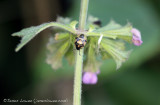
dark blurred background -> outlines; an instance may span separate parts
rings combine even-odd
[[[20,30],[23,28],[51,21],[55,21],[57,16],[69,17],[74,20],[74,19],[78,20],[80,7],[80,0],[0,0],[0,100],[1,98],[0,104],[5,105],[12,105],[13,103],[7,103],[3,102],[4,99],[49,99],[53,100],[60,99],[67,99],[67,102],[63,103],[50,103],[53,105],[72,105],[73,85],[73,77],[74,69],[68,65],[68,64],[64,59],[63,63],[63,67],[58,70],[52,70],[49,64],[48,66],[45,61],[46,57],[46,48],[45,48],[50,32],[48,29],[44,31],[27,44],[24,48],[17,53],[14,50],[16,46],[19,42],[20,38],[11,37],[11,34]],[[160,40],[160,0],[90,0],[88,13],[101,19],[103,25],[107,24],[112,19],[123,25],[125,25],[128,21],[132,23],[134,27],[138,28],[141,31],[143,43],[140,47],[133,47],[134,50],[127,62],[117,71],[115,69],[115,64],[113,60],[104,61],[100,69],[101,73],[99,76],[98,84],[94,85],[83,85],[82,96],[82,105],[160,105]],[[23,104],[32,105],[35,103],[15,103],[13,104]],[[49,103],[37,103],[43,105],[48,105]]]

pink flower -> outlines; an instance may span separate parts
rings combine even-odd
[[[84,84],[96,84],[98,80],[97,74],[99,74],[101,72],[99,71],[95,72],[85,72],[83,75],[83,76],[82,80]]]
[[[140,46],[143,42],[141,39],[141,34],[139,30],[135,28],[131,28],[133,29],[131,31],[133,35],[132,40],[133,44],[136,46]]]

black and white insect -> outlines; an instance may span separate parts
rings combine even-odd
[[[78,50],[82,49],[85,45],[87,41],[84,35],[85,34],[81,34],[75,38],[75,46],[77,50]]]

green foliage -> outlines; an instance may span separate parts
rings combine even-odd
[[[54,37],[50,37],[49,42],[47,45],[48,52],[47,57],[47,63],[51,65],[53,69],[57,69],[61,67],[62,67],[62,60],[65,55],[68,57],[72,57],[74,55],[69,55],[74,53],[69,51],[71,50],[70,49],[74,47],[72,47],[73,43],[73,40],[72,40],[74,36],[72,34],[68,33],[56,33],[55,37],[53,38]],[[72,64],[71,61],[72,63],[71,59],[68,59],[71,64]]]
[[[88,25],[89,30],[85,32],[76,29],[77,21],[74,21],[70,22],[70,19],[66,18],[65,17],[63,21],[63,18],[59,17],[59,19],[57,19],[60,23],[55,22],[45,23],[41,25],[28,28],[24,29],[19,32],[14,33],[13,36],[17,36],[22,37],[21,43],[20,43],[16,49],[17,52],[20,49],[28,42],[39,33],[45,29],[49,27],[53,27],[53,26],[57,27],[55,28],[56,33],[55,34],[55,38],[51,37],[49,42],[47,46],[49,52],[47,58],[47,63],[51,65],[53,69],[57,69],[61,67],[62,67],[62,61],[63,57],[67,58],[68,62],[73,65],[74,60],[74,56],[73,52],[71,52],[74,47],[75,38],[75,34],[80,35],[78,34],[83,34],[87,36],[88,38],[85,54],[86,55],[85,64],[84,70],[87,71],[96,72],[100,67],[100,62],[97,60],[98,54],[96,53],[98,50],[100,55],[102,59],[108,58],[113,58],[115,61],[117,65],[117,69],[120,68],[121,64],[127,60],[129,56],[130,51],[125,51],[124,41],[119,42],[118,40],[122,40],[121,39],[126,41],[131,42],[132,36],[131,32],[132,26],[129,24],[123,27],[112,20],[109,24],[103,27],[99,27],[98,25],[94,24],[94,21],[100,19],[93,17],[89,17],[87,27]],[[99,38],[102,34],[103,36],[103,40],[98,43]],[[56,28],[65,30],[67,31],[64,31],[58,30]]]
[[[131,42],[132,38],[132,34],[131,32],[132,26],[129,24],[125,25],[127,26],[122,26],[118,24],[112,20],[111,21],[110,23],[103,27],[99,27],[93,24],[95,20],[96,21],[100,19],[92,17],[91,17],[88,18],[90,19],[88,23],[90,24],[89,30],[86,34],[88,38],[88,46],[86,46],[86,50],[87,60],[85,66],[85,71],[90,71],[94,72],[100,68],[100,62],[99,62],[95,59],[100,55],[102,59],[106,59],[113,58],[115,61],[118,69],[121,67],[122,63],[126,61],[128,59],[131,52],[132,51],[125,51],[125,42],[122,40],[128,41],[126,42]],[[101,35],[103,36],[102,40],[98,46],[98,37],[102,36]],[[96,54],[96,53],[98,49],[98,54]]]
[[[66,53],[70,46],[70,42],[67,40],[63,40],[65,41],[60,41],[63,43],[58,43],[58,45],[55,44],[57,43],[54,43],[50,42],[52,43],[47,46],[52,46],[53,47],[50,54],[48,54],[47,61],[48,64],[51,64],[52,68],[55,69],[56,69],[62,66],[62,59],[65,53]],[[54,50],[53,52],[53,48],[55,48]]]
[[[109,24],[103,27],[96,30],[93,30],[93,27],[91,27],[93,31],[91,32],[86,33],[87,36],[100,36],[102,33],[104,37],[116,39],[118,38],[119,39],[127,40],[125,41],[131,42],[132,38],[132,34],[131,32],[132,26],[129,24],[128,24],[125,26],[124,27],[118,24],[112,20]]]
[[[88,37],[87,40],[88,41],[86,46],[85,49],[86,59],[84,63],[84,71],[97,72],[95,71],[99,70],[100,63],[97,59],[97,55],[98,57],[97,52],[97,50],[96,52],[98,45],[97,47],[98,38],[96,37]]]
[[[121,67],[122,63],[126,61],[128,59],[131,52],[132,51],[126,51],[122,48],[124,48],[124,44],[121,42],[116,41],[118,42],[116,42],[112,40],[107,39],[103,39],[101,45],[102,53],[106,56],[112,56],[112,57],[115,61],[117,65],[117,69],[119,69]]]
[[[156,66],[156,63],[154,62],[156,54],[159,54],[159,33],[160,35],[159,29],[160,27],[158,15],[159,11],[155,8],[154,1],[149,2],[142,0],[121,0],[117,1],[111,0],[91,0],[89,6],[89,14],[93,14],[101,19],[103,27],[112,17],[117,22],[121,24],[125,24],[128,19],[132,23],[134,27],[138,28],[142,34],[142,38],[144,42],[141,47],[134,47],[134,50],[129,59],[121,68],[121,71],[114,71],[115,67],[114,68],[115,63],[111,60],[104,61],[100,69],[101,73],[99,76],[99,81],[98,85],[94,86],[94,88],[88,88],[88,86],[83,86],[84,89],[83,94],[84,104],[89,105],[95,105],[99,104],[104,105],[106,104],[115,105],[159,105],[160,93],[159,89],[160,87],[159,82],[160,80],[158,70],[159,72],[159,66]],[[45,51],[43,50],[39,56],[36,63],[35,67],[36,71],[35,75],[40,77],[44,79],[48,79],[49,77],[53,79],[49,81],[58,81],[57,78],[72,78],[73,74],[72,68],[67,65],[67,62],[64,63],[63,68],[56,72],[50,70],[48,66],[44,61],[45,57]],[[73,5],[73,7],[66,15],[71,17],[75,20],[78,20],[79,12],[79,1],[81,0],[76,0]],[[103,55],[104,59],[112,58],[106,51],[104,53],[106,56]],[[149,62],[152,58],[153,65]],[[72,52],[72,49],[67,50]],[[72,55],[74,53],[68,53]],[[99,97],[97,99],[97,93]],[[147,66],[146,64],[147,61]]]
[[[105,23],[112,19],[117,20],[115,21],[121,24],[121,25],[126,23],[126,21],[130,21],[132,25],[141,31],[142,39],[144,43],[140,47],[128,46],[127,44],[127,47],[131,48],[131,47],[135,49],[128,60],[127,63],[123,64],[123,71],[126,68],[138,66],[142,64],[147,60],[148,60],[154,56],[158,53],[159,53],[157,48],[159,47],[159,30],[160,26],[159,23],[159,19],[157,16],[159,12],[157,12],[152,4],[154,1],[152,3],[143,1],[144,0],[121,0],[117,1],[111,0],[93,0],[91,1],[90,2],[88,12],[89,14],[93,14],[98,17],[101,21],[102,22],[102,26],[105,26]],[[104,61],[103,65],[101,66],[101,70],[104,72],[100,75],[106,77],[106,75],[112,75],[110,74],[115,73],[114,70],[115,69],[114,66],[115,64],[111,61],[113,60],[107,60],[109,61]],[[78,19],[79,5],[80,0],[77,0],[73,5],[73,9],[70,10],[69,15],[71,17],[74,19]]]
[[[72,24],[71,26],[62,24],[60,23],[55,22],[51,22],[49,23],[45,23],[38,26],[33,26],[29,28],[26,28],[18,32],[12,34],[12,36],[17,36],[22,37],[21,43],[17,46],[16,51],[17,52],[18,51],[26,44],[39,33],[45,29],[49,27],[53,27],[54,26],[68,31],[72,33],[75,33],[75,31],[72,27]]]

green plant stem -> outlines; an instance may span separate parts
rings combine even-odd
[[[82,73],[83,61],[82,56],[83,58],[83,49],[81,49],[80,52],[81,55],[79,55],[79,51],[76,51],[76,64],[75,68],[74,83],[74,92],[73,101],[73,105],[81,105],[81,89],[82,85],[81,87],[82,81]]]
[[[87,17],[88,6],[89,0],[81,0],[81,6],[80,11],[79,24],[79,28],[80,30],[84,30],[85,28],[86,21]]]
[[[76,54],[75,61],[76,65],[75,63],[75,68],[74,83],[74,90],[73,101],[73,105],[81,105],[81,93],[82,81],[82,77],[83,61],[83,57],[84,49],[81,49],[80,52],[80,54],[78,50],[76,50]],[[88,5],[89,0],[81,0],[80,16],[79,19],[79,30],[84,30],[85,28],[86,21],[87,17]]]

